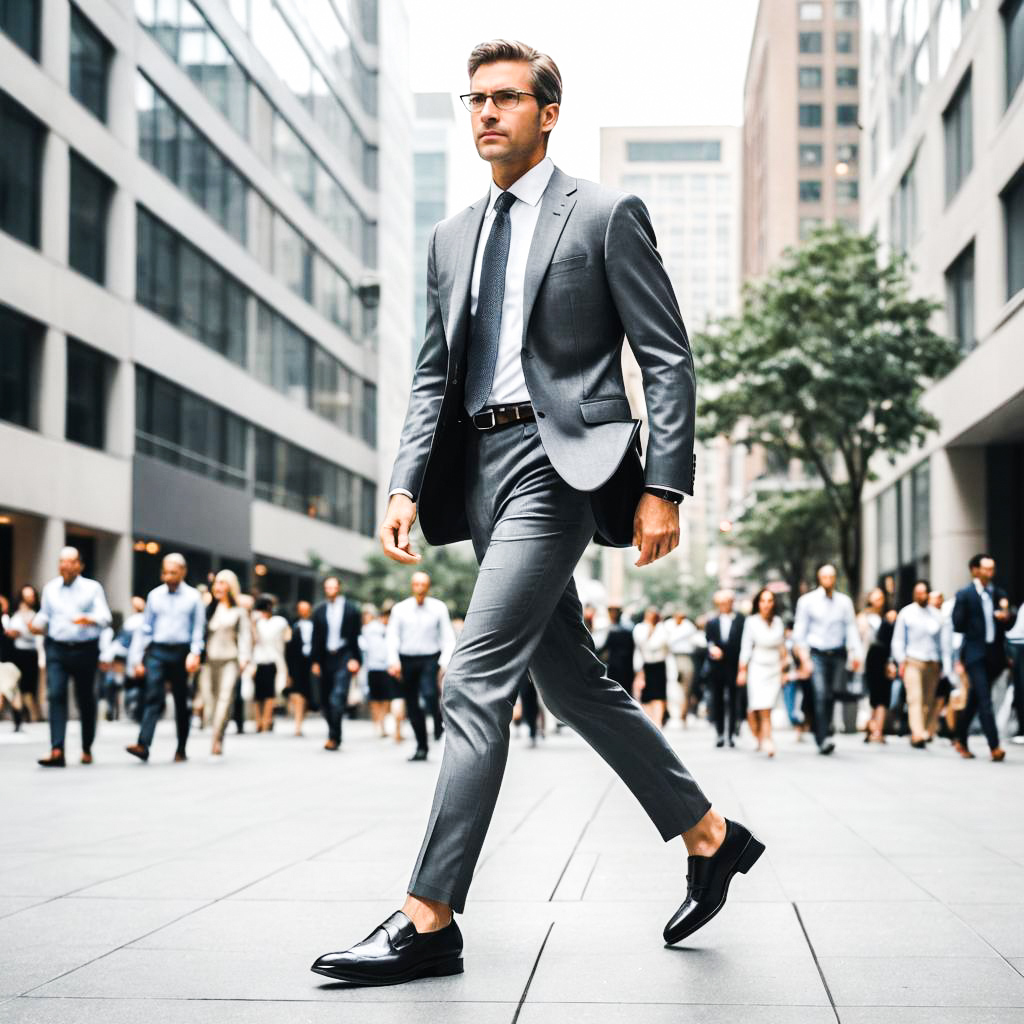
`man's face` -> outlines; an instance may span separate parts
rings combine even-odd
[[[415,573],[411,580],[411,592],[414,597],[418,599],[422,599],[426,597],[430,588],[430,577],[424,573]]]
[[[339,581],[335,577],[331,577],[324,581],[323,587],[325,596],[329,601],[333,601],[339,595],[341,590]]]
[[[297,613],[300,619],[307,619],[310,617],[312,609],[310,603],[306,601],[299,601],[297,607]]]
[[[544,115],[536,97],[520,95],[517,106],[509,110],[499,109],[492,98],[487,99],[480,111],[470,114],[474,140],[479,156],[490,163],[517,162],[534,153],[542,144],[543,137],[554,125],[557,120],[558,105],[549,105]],[[529,63],[520,61],[501,61],[481,66],[470,80],[469,92],[491,94],[504,90],[518,90],[529,93],[534,92]]]
[[[730,614],[732,611],[734,598],[730,595],[725,595],[717,597],[715,602],[718,610],[721,614]]]
[[[80,557],[76,555],[72,556],[62,557],[59,562],[59,573],[66,584],[70,584],[76,578],[81,574],[83,566]]]
[[[990,558],[986,558],[981,560],[980,564],[976,571],[977,578],[986,586],[991,583],[995,576],[996,566],[994,560]]]
[[[932,591],[929,596],[929,604],[933,607],[941,610],[944,600],[944,596],[942,592],[938,591]]]
[[[927,587],[922,583],[920,583],[915,586],[913,593],[913,600],[920,605],[923,606],[927,604],[929,596],[929,592]]]
[[[818,574],[818,583],[826,590],[832,590],[835,586],[837,577],[836,570],[830,566],[826,566],[821,569]]]
[[[176,587],[185,579],[185,570],[178,562],[165,561],[162,565],[161,578],[164,583],[172,588]]]

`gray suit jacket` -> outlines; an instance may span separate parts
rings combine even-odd
[[[524,295],[522,365],[543,446],[555,470],[574,489],[591,492],[599,542],[625,547],[631,544],[633,515],[645,482],[693,494],[695,379],[687,335],[671,284],[663,267],[647,210],[638,197],[568,176],[556,168],[544,193],[528,259]],[[435,546],[469,537],[464,504],[465,431],[474,429],[464,409],[464,384],[470,321],[470,288],[476,247],[490,194],[436,226],[429,245],[426,329],[389,489],[404,488],[414,494],[425,539]],[[639,422],[632,416],[621,372],[621,349],[625,334],[642,372],[650,435],[645,469],[640,463]]]

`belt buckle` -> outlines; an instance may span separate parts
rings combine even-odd
[[[489,408],[474,415],[473,420],[474,424],[478,429],[485,430],[490,430],[495,428],[497,424],[497,420],[496,413],[494,408]],[[486,426],[478,422],[477,417],[489,414],[491,418],[491,422]]]

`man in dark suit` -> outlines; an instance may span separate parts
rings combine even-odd
[[[689,855],[690,889],[663,932],[674,943],[702,926],[723,904],[731,876],[752,866],[764,848],[745,828],[716,812],[662,734],[598,659],[573,580],[573,571],[591,539],[641,549],[637,565],[647,565],[670,552],[679,541],[678,503],[693,490],[695,383],[687,335],[647,212],[639,198],[566,175],[546,157],[548,137],[558,121],[562,78],[552,58],[520,42],[496,40],[476,46],[469,58],[469,91],[464,97],[478,154],[492,166],[487,195],[436,227],[428,245],[426,327],[379,536],[386,555],[406,565],[419,562],[408,535],[417,513],[427,542],[435,546],[471,537],[481,569],[444,685],[445,750],[427,830],[404,905],[361,944],[320,958],[312,970],[342,980],[380,984],[462,972],[462,937],[454,918],[463,908],[502,780],[516,695],[527,669],[553,715],[586,739],[625,781],[666,841],[682,834]],[[642,370],[650,438],[645,468],[637,444],[640,423],[631,413],[620,365],[625,335]]]
[[[616,606],[609,606],[608,611],[610,623],[605,644],[605,656],[608,676],[620,684],[628,693],[632,694],[634,674],[633,666],[635,645],[631,628],[621,622],[622,609]]]
[[[359,671],[361,664],[359,637],[362,629],[361,612],[358,604],[342,596],[340,580],[331,575],[323,583],[325,599],[314,611],[312,641],[312,674],[319,679],[323,714],[328,724],[329,736],[324,748],[333,751],[339,748],[342,737],[342,719],[346,710],[351,676]]]
[[[986,554],[977,554],[968,562],[973,581],[957,592],[952,615],[953,629],[963,637],[958,659],[963,666],[969,681],[967,704],[958,717],[954,747],[965,758],[973,758],[968,748],[968,736],[975,714],[979,715],[993,761],[1003,761],[1005,753],[1000,744],[991,695],[991,687],[1008,665],[1003,638],[1012,616],[1005,591],[993,585],[996,567],[994,560]]]
[[[708,645],[709,672],[712,689],[712,712],[717,734],[716,746],[720,748],[726,745],[733,748],[744,710],[738,706],[739,700],[737,681],[744,620],[744,616],[733,611],[734,597],[732,591],[720,591],[714,596],[717,614],[709,619],[705,628]]]

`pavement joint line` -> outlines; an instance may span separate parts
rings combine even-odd
[[[516,1009],[512,1019],[511,1024],[517,1024],[522,1008],[527,998],[531,984],[551,933],[555,925],[555,921],[552,921],[544,937]]]
[[[604,792],[598,799],[590,816],[584,824],[556,882],[547,902],[553,902],[556,893],[572,860],[576,854],[581,843],[587,831],[614,787],[616,780],[611,779]],[[596,867],[598,856],[584,887],[577,902],[582,902],[585,896],[586,889]]]
[[[836,1018],[837,1024],[841,1024],[841,1020],[835,1002],[819,960],[801,916],[796,902],[791,902],[792,906],[803,934],[833,1012]]]
[[[947,910],[958,920],[962,923],[978,938],[986,945],[1014,971],[1024,977],[1024,971],[1014,963],[1009,957],[1004,954],[981,933],[952,906],[942,903],[939,904]]]

